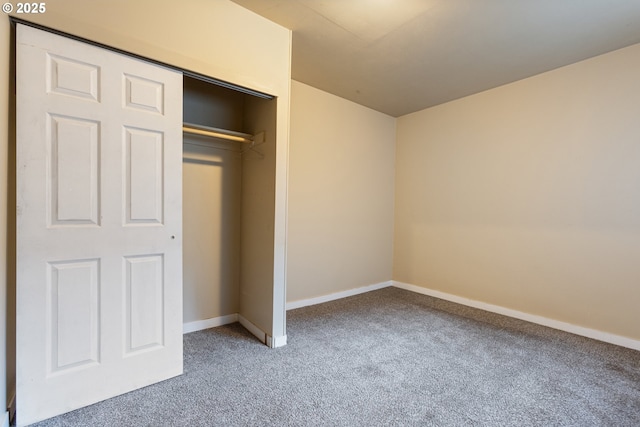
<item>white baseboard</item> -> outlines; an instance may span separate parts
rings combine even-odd
[[[254,324],[242,316],[238,314],[238,320],[241,325],[261,341],[262,343],[267,344],[267,334]]]
[[[308,306],[340,299],[364,293],[392,286],[392,280],[378,283],[345,291],[344,291],[307,299],[294,301],[286,303],[286,310],[290,310]]]
[[[7,406],[8,411],[9,425],[10,425],[12,421],[14,421],[16,413],[16,398],[15,389],[14,387],[11,398]]]
[[[271,348],[275,348],[285,346],[287,343],[287,337],[286,335],[279,337],[272,337],[268,335],[258,327],[238,313],[229,315],[198,321],[183,323],[183,334],[189,333],[220,326],[233,323],[238,322],[261,341]]]
[[[9,413],[7,410],[2,418],[2,427],[10,427]]]
[[[239,317],[238,314],[232,314],[230,315],[223,316],[197,321],[189,322],[183,324],[183,334],[202,330],[220,326],[237,322]]]
[[[635,350],[640,350],[640,341],[625,337],[567,323],[499,306],[465,298],[450,294],[397,281],[392,281],[392,285],[399,288],[445,300],[499,314],[563,331]]]
[[[267,334],[267,340],[266,344],[271,348],[276,348],[286,346],[287,342],[287,337],[286,335],[277,337],[268,336]]]
[[[276,348],[284,346],[287,344],[287,336],[272,337],[262,330],[257,326],[247,319],[241,315],[238,315],[238,320],[240,324],[263,343],[271,348]]]

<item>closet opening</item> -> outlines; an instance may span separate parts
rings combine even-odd
[[[183,82],[183,332],[187,333],[238,321],[262,341],[266,343],[272,327],[273,271],[273,235],[275,180],[275,147],[276,101],[241,92],[184,75]]]

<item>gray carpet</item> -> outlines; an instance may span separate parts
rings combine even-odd
[[[288,312],[288,346],[269,350],[237,324],[185,334],[185,375],[43,422],[39,426],[418,426],[640,426],[640,352],[629,350],[395,288],[387,288],[374,292]]]

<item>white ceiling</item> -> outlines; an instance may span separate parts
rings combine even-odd
[[[292,78],[315,87],[396,117],[514,81],[640,42],[640,0],[232,0],[236,3],[293,31]]]

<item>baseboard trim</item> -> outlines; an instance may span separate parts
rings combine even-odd
[[[392,280],[383,282],[339,292],[317,297],[289,302],[286,305],[286,311],[304,307],[340,299],[364,293],[388,287],[392,286]]]
[[[286,335],[277,337],[274,337],[267,335],[266,340],[266,344],[271,348],[276,348],[286,346],[287,342],[287,337]]]
[[[9,422],[9,426],[15,420],[16,410],[16,398],[15,389],[14,387],[13,392],[11,398],[7,406],[8,412]]]
[[[480,309],[537,324],[581,336],[636,350],[640,350],[640,341],[617,335],[575,325],[568,323],[503,307],[442,292],[406,283],[396,281],[392,281],[392,285],[395,287],[445,300],[467,306]]]
[[[242,316],[236,313],[229,315],[197,321],[185,323],[183,325],[183,334],[189,333],[211,328],[233,323],[238,322],[246,329],[255,336],[263,343],[272,348],[281,347],[287,345],[287,336],[271,337],[254,324]]]
[[[267,334],[254,324],[241,315],[238,315],[238,320],[240,324],[257,338],[263,343],[267,345]]]
[[[198,321],[189,322],[183,324],[183,334],[185,334],[202,330],[220,326],[233,323],[238,322],[239,316],[238,313],[234,314],[212,318]]]

